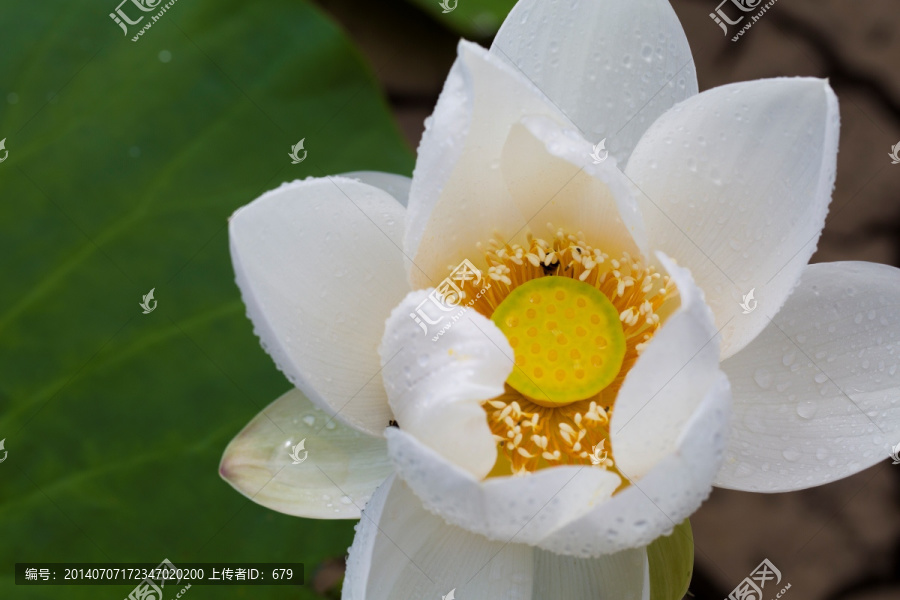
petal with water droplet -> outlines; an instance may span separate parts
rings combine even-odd
[[[709,90],[691,98],[666,113],[643,135],[625,171],[640,189],[638,198],[650,245],[665,252],[683,266],[689,268],[715,314],[717,327],[723,328],[722,358],[732,355],[758,335],[783,304],[814,251],[824,223],[835,177],[839,123],[838,100],[826,81],[812,78],[785,78],[737,83]],[[756,299],[746,314],[740,301],[753,288]],[[728,140],[721,140],[720,133],[726,132]]]
[[[229,231],[232,260],[244,303],[263,346],[287,378],[321,408],[350,425],[374,435],[380,435],[392,417],[379,375],[380,366],[376,349],[384,330],[384,321],[407,292],[405,257],[400,249],[405,209],[383,190],[348,178],[328,177],[285,184],[236,211],[230,220]]]
[[[900,443],[900,372],[889,367],[900,361],[900,270],[890,266],[859,262],[813,264],[806,268],[798,286],[774,320],[751,344],[721,365],[732,382],[734,393],[734,414],[731,437],[723,467],[716,479],[717,486],[761,492],[790,491],[820,485],[846,477],[888,458],[892,444]],[[775,384],[762,390],[754,379],[757,369],[768,369]],[[855,322],[854,315],[875,312],[875,318]],[[786,363],[781,357],[792,353],[795,359]]]
[[[367,507],[350,550],[343,598],[351,600],[399,600],[428,598],[439,599],[454,589],[456,598],[523,600],[556,598],[568,600],[594,600],[598,598],[613,598],[617,600],[639,600],[649,597],[649,582],[658,580],[651,573],[646,548],[639,548],[597,558],[584,559],[562,556],[510,540],[491,541],[482,536],[459,529],[426,510],[400,478],[392,478],[380,487]],[[653,568],[662,571],[668,566],[654,554]]]
[[[658,117],[675,104],[698,93],[696,73],[689,45],[675,12],[667,0],[631,0],[619,2],[552,0],[520,0],[509,14],[492,44],[491,53],[513,64],[579,127],[583,136],[593,144],[608,137],[610,154],[624,165],[642,134]]]
[[[255,417],[232,441],[225,450],[220,466],[220,475],[238,491],[260,505],[287,514],[309,518],[340,519],[359,518],[361,509],[384,479],[393,472],[383,439],[372,437],[340,424],[330,429],[324,427],[329,417],[310,402],[299,390],[293,389],[276,400]],[[297,465],[291,457],[291,448],[304,439],[306,459]],[[348,498],[339,504],[328,502],[332,498]],[[306,417],[314,418],[312,426]]]
[[[464,306],[453,307],[439,323],[423,330],[423,326],[414,319],[418,308],[425,304],[431,305],[430,290],[421,290],[409,294],[391,314],[386,323],[384,338],[379,350],[383,367],[382,374],[390,405],[401,428],[450,461],[478,477],[487,476],[497,459],[496,443],[488,425],[486,411],[481,407],[484,402],[503,393],[505,381],[513,369],[513,351],[505,337],[492,321]]]
[[[533,215],[523,216],[510,193],[498,165],[511,127],[527,115],[544,115],[562,125],[571,125],[564,115],[548,102],[531,83],[510,65],[481,47],[468,42],[459,42],[458,58],[451,70],[432,117],[420,144],[411,188],[404,248],[415,264],[411,266],[410,277],[414,290],[434,286],[449,274],[447,264],[457,264],[466,258],[479,267],[486,265],[482,254],[476,247],[476,243],[485,243],[498,232],[504,241],[520,233]]]

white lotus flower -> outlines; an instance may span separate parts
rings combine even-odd
[[[273,510],[314,518],[358,518],[366,505],[351,552],[343,597],[372,600],[440,597],[455,587],[460,598],[647,598],[661,560],[651,544],[696,510],[714,486],[764,492],[796,490],[841,479],[881,461],[900,434],[900,314],[898,269],[869,263],[807,264],[821,234],[834,180],[839,127],[837,101],[827,82],[809,77],[736,83],[699,94],[688,43],[666,0],[521,0],[504,23],[490,52],[464,41],[422,140],[413,179],[369,172],[284,184],[235,213],[229,226],[233,261],[245,303],[263,345],[297,389],[277,400],[232,441],[222,461],[221,473],[236,489]],[[463,259],[475,264],[491,287],[479,297],[467,282],[468,311],[434,341],[410,315]],[[307,438],[308,461],[291,466],[289,447]],[[610,158],[599,165],[591,159],[593,143],[606,137]],[[745,315],[740,299],[753,288],[759,307]],[[602,444],[608,460],[592,465],[592,448]]]

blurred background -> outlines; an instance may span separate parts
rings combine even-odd
[[[217,474],[218,461],[228,441],[262,408],[290,387],[256,341],[233,281],[227,242],[226,218],[238,207],[286,180],[365,169],[411,174],[424,119],[431,113],[461,36],[487,46],[513,1],[463,0],[447,15],[436,0],[256,0],[179,0],[136,40],[137,25],[124,32],[110,17],[118,1],[7,0],[0,9],[0,135],[9,154],[0,167],[0,429],[9,456],[0,466],[0,598],[125,598],[131,587],[25,587],[13,585],[14,562],[292,561],[306,563],[307,584],[298,588],[192,587],[189,598],[336,598],[354,523],[299,520],[261,508],[235,493]],[[673,1],[693,50],[701,90],[751,78],[805,75],[829,78],[841,101],[842,133],[833,205],[814,261],[865,260],[900,266],[900,169],[887,155],[900,140],[900,17],[896,0],[780,0],[736,43],[709,18],[717,0]],[[718,490],[692,519],[697,552],[691,597],[721,600],[766,557],[781,570],[792,599],[888,600],[900,598],[900,469],[887,462],[827,487],[787,494],[761,495]],[[293,166],[286,154],[302,138],[309,159]],[[152,287],[159,307],[146,316],[138,305]]]

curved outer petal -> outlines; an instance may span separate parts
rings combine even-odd
[[[580,128],[584,137],[595,143],[606,137],[610,153],[624,165],[643,132],[672,105],[698,93],[696,73],[689,45],[675,13],[667,0],[590,1],[578,0],[520,0],[504,22],[493,43],[490,51],[512,63]]]
[[[394,471],[387,456],[385,441],[359,432],[336,422],[310,402],[299,390],[293,389],[274,401],[251,421],[231,442],[226,449],[220,465],[220,475],[240,493],[261,505],[280,512],[301,517],[327,519],[359,519],[361,509],[375,490]],[[291,457],[292,449],[302,442],[305,449],[296,452],[301,461],[298,465]]]
[[[580,559],[561,556],[521,544],[509,544],[491,541],[453,526],[424,510],[419,501],[401,480],[393,478],[380,487],[365,510],[351,549],[342,599],[347,600],[414,600],[445,597],[453,589],[458,599],[474,598],[497,600],[545,600],[552,598],[571,600],[642,600],[649,597],[647,549],[631,550],[598,559]]]
[[[332,177],[292,182],[267,193],[231,216],[229,229],[232,259],[242,296],[258,337],[281,371],[319,407],[357,429],[379,436],[392,417],[380,379],[377,346],[382,336],[384,319],[408,291],[403,254],[399,248],[405,209],[383,190],[346,178]]]
[[[786,299],[816,247],[830,201],[835,174],[839,124],[837,99],[825,80],[805,78],[751,81],[720,87],[691,98],[666,113],[646,132],[632,155],[626,173],[641,190],[639,199],[650,242],[690,269],[714,311],[718,327],[728,324],[723,331],[723,359],[732,355],[758,335]],[[741,298],[753,289],[759,304],[754,312],[742,315]]]
[[[411,178],[397,174],[375,171],[356,171],[339,175],[339,176],[357,180],[367,185],[373,186],[383,190],[392,196],[403,206],[407,206],[411,183]]]
[[[736,489],[769,492],[797,490],[842,479],[889,457],[891,445],[900,442],[900,269],[861,261],[808,265],[798,287],[771,324],[748,347],[722,364],[734,386],[734,408],[733,429],[724,464],[715,485]]]
[[[481,259],[475,256],[477,242],[486,242],[497,231],[504,240],[514,236],[526,223],[510,196],[499,168],[502,150],[511,126],[526,115],[541,114],[568,125],[564,117],[534,87],[509,65],[476,44],[460,42],[458,59],[451,70],[433,115],[427,120],[413,177],[404,244],[405,252],[414,258],[415,266],[409,273],[414,289],[434,286],[448,274],[446,267],[467,258],[477,265]]]
[[[389,454],[399,474],[422,501],[426,508],[452,524],[497,541],[535,545],[559,554],[588,558],[647,545],[693,513],[711,491],[713,479],[720,465],[725,439],[721,432],[727,428],[730,415],[730,391],[726,377],[721,373],[681,432],[675,452],[665,457],[644,477],[612,496],[621,481],[617,475],[599,468],[567,466],[545,469],[526,476],[494,478],[480,482],[402,430],[392,429],[386,432]]]
[[[633,256],[647,255],[646,233],[630,183],[623,175],[612,157],[596,165],[591,157],[592,146],[573,130],[559,127],[555,121],[539,116],[531,116],[512,126],[504,147],[501,160],[502,175],[521,215],[526,218],[531,228],[540,232],[544,224],[552,224],[551,237],[559,227],[569,233],[584,232],[584,240],[616,258],[626,251]]]
[[[610,428],[613,455],[618,469],[630,479],[640,479],[665,457],[676,451],[678,440],[686,424],[719,376],[719,340],[710,309],[704,304],[703,293],[696,286],[687,270],[677,266],[660,253],[658,258],[677,286],[681,303],[680,309],[668,317],[629,372],[617,397]],[[727,435],[727,426],[723,426],[720,435]]]
[[[686,424],[678,440],[675,451],[658,463],[640,480],[632,480],[627,488],[615,494],[612,499],[580,518],[573,521],[540,543],[541,547],[561,554],[577,547],[579,556],[591,556],[646,545],[662,535],[668,535],[675,526],[699,508],[712,489],[712,482],[719,467],[726,440],[722,433],[730,418],[730,390],[727,377],[721,374]],[[389,453],[394,457],[389,438]]]
[[[383,342],[379,350],[383,367],[382,374],[391,407],[401,427],[447,459],[480,479],[489,473],[497,458],[496,442],[489,428],[482,402],[503,394],[505,380],[513,369],[513,351],[502,332],[489,320],[463,305],[451,308],[451,312],[444,312],[429,300],[431,291],[417,291],[410,293],[388,318]],[[436,320],[439,315],[446,315],[426,332],[424,323],[417,324],[417,308],[423,306],[426,317]]]
[[[525,476],[492,478],[480,481],[426,446],[416,438],[401,429],[386,431],[389,455],[399,474],[422,501],[426,508],[452,524],[497,541],[539,545],[546,537],[596,507],[604,505],[621,482],[618,475],[599,468],[572,466],[563,466],[546,469]],[[556,552],[584,557],[591,556],[574,547]]]

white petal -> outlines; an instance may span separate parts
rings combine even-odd
[[[498,600],[544,600],[551,598],[570,600],[639,600],[648,586],[646,579],[648,569],[645,549],[632,550],[599,559],[580,559],[560,556],[525,545],[491,541],[453,526],[426,511],[404,483],[398,479],[391,479],[380,488],[366,508],[351,549],[343,595],[344,600],[419,600],[447,596],[452,589],[459,600],[470,598]]]
[[[642,134],[659,116],[676,103],[697,93],[696,72],[688,43],[677,17],[667,0],[631,0],[619,2],[564,0],[520,0],[508,16],[493,42],[491,52],[511,62],[577,125],[588,140],[595,143],[606,137],[611,154],[624,164]]]
[[[496,230],[503,239],[513,238],[526,223],[510,196],[500,169],[501,154],[511,126],[527,115],[545,115],[567,125],[565,118],[526,80],[508,64],[477,45],[462,41],[459,46],[459,56],[450,73],[433,115],[426,125],[412,182],[404,248],[416,263],[410,274],[414,289],[434,286],[448,274],[447,264],[458,264],[466,257],[478,266],[484,261],[475,244],[487,242]]]
[[[374,171],[356,171],[340,175],[340,177],[344,177],[360,181],[365,184],[376,187],[383,190],[392,196],[404,206],[407,206],[410,188],[412,180],[408,177],[396,174]]]
[[[399,474],[423,502],[426,508],[452,524],[495,540],[537,545],[570,522],[598,507],[603,506],[622,481],[617,474],[598,468],[570,466],[553,467],[523,476],[492,478],[480,481],[426,446],[420,440],[401,429],[391,429],[386,432],[389,454]],[[574,546],[558,549],[558,553],[586,557],[593,555],[581,553],[581,547]]]
[[[405,209],[384,191],[350,179],[333,177],[300,181],[281,186],[235,212],[230,221],[230,244],[237,282],[257,335],[282,372],[318,406],[360,430],[379,436],[392,417],[381,382],[377,346],[383,334],[384,320],[407,292],[404,257],[399,248]]]
[[[665,321],[627,375],[616,401],[610,428],[613,456],[620,471],[630,479],[640,479],[665,457],[677,451],[678,441],[686,425],[711,387],[721,375],[719,368],[719,341],[710,310],[704,303],[703,294],[696,286],[687,270],[673,264],[661,253],[659,258],[664,268],[675,281],[681,302],[680,308]],[[727,434],[727,426],[718,433]]]
[[[561,128],[555,121],[541,116],[531,116],[512,126],[503,150],[501,168],[508,189],[521,215],[527,219],[529,227],[545,237],[554,235],[559,227],[570,233],[583,232],[585,241],[614,257],[622,256],[623,251],[635,256],[647,254],[645,230],[630,183],[616,166],[616,159],[610,158],[596,165],[591,157],[593,147],[574,130]],[[551,232],[544,228],[548,223],[554,228]]]
[[[647,545],[660,536],[669,534],[675,526],[696,511],[711,491],[713,479],[719,467],[726,440],[721,432],[726,429],[730,416],[730,391],[727,378],[721,374],[685,426],[677,443],[677,449],[658,463],[641,479],[631,481],[629,486],[582,517],[573,521],[540,542],[541,547],[561,554],[575,548],[578,556],[593,556]],[[393,440],[388,438],[389,452],[393,460]]]
[[[777,492],[803,489],[841,479],[887,459],[892,445],[900,442],[900,291],[900,270],[889,266],[859,262],[814,264],[806,268],[798,287],[769,326],[749,346],[722,364],[734,386],[734,410],[733,429],[724,465],[716,480],[717,486],[763,492]]]
[[[488,319],[463,305],[453,307],[431,302],[431,290],[411,292],[392,313],[386,324],[384,340],[379,350],[383,367],[382,373],[390,404],[400,426],[428,446],[480,479],[489,473],[497,458],[496,443],[488,425],[482,403],[503,393],[505,380],[513,369],[513,351],[502,332]],[[420,310],[433,322],[441,318],[441,322],[428,328],[417,316]]]
[[[220,475],[238,491],[260,505],[287,514],[309,518],[340,519],[359,518],[361,509],[378,486],[393,470],[387,457],[385,440],[366,435],[336,422],[314,406],[299,390],[293,389],[274,401],[251,421],[227,446],[220,465]],[[301,462],[297,465],[291,456],[294,447],[302,442],[303,449],[295,452]]]
[[[825,80],[798,78],[743,82],[710,90],[681,103],[660,118],[644,135],[631,157],[626,173],[643,192],[639,197],[650,243],[690,269],[716,316],[717,327],[724,327],[722,357],[730,356],[751,341],[783,304],[815,249],[831,197],[835,173],[839,123],[837,99]],[[744,315],[740,300],[754,288],[758,304],[756,311]]]

